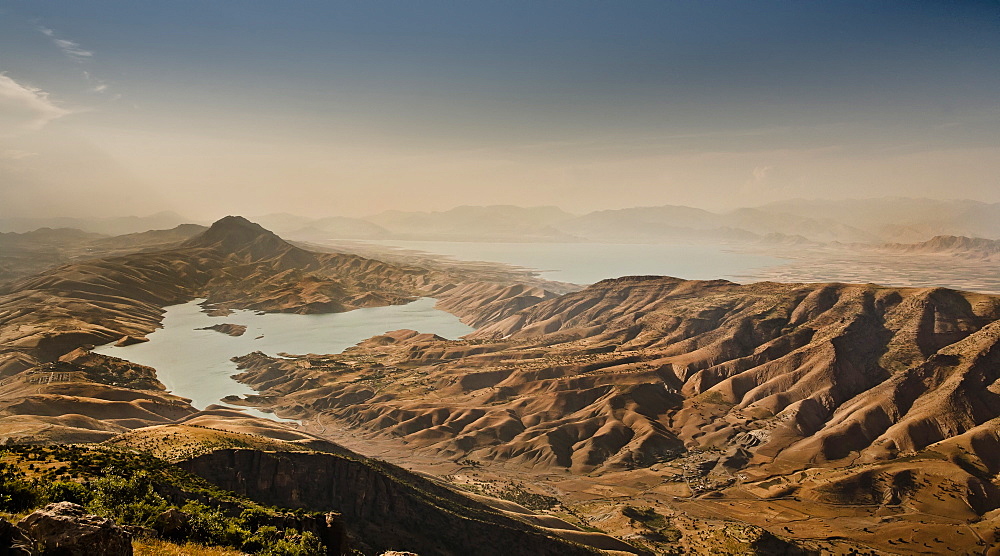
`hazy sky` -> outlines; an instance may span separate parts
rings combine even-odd
[[[574,212],[642,205],[683,204],[718,210],[794,197],[838,198],[895,195],[1000,200],[1000,2],[947,1],[867,2],[409,1],[80,1],[0,0],[0,215],[145,214],[169,209],[197,218],[285,211],[311,216],[372,214],[386,209],[440,210],[463,204],[554,204]]]

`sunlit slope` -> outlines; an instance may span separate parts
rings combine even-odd
[[[1000,297],[941,289],[900,289],[871,285],[702,282],[659,277],[631,277],[601,282],[582,291],[540,303],[474,333],[468,341],[448,341],[402,332],[369,340],[341,355],[278,360],[255,354],[241,358],[242,380],[264,392],[257,401],[289,416],[329,415],[377,435],[404,440],[410,448],[449,457],[504,461],[535,469],[564,468],[581,473],[620,471],[672,460],[691,463],[694,490],[723,488],[737,480],[751,481],[808,469],[841,469],[840,474],[811,482],[781,481],[774,495],[801,490],[807,497],[866,500],[883,495],[849,486],[856,472],[892,476],[911,468],[933,476],[928,485],[955,484],[967,516],[978,516],[1000,504],[995,486],[1000,355]]]

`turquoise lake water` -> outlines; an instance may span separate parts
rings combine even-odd
[[[433,308],[435,299],[423,298],[406,305],[359,309],[350,312],[314,315],[276,314],[258,314],[252,311],[237,311],[226,317],[212,317],[201,311],[198,300],[167,308],[162,328],[150,334],[148,342],[121,347],[110,344],[94,348],[94,352],[116,357],[155,368],[160,381],[173,393],[190,399],[196,408],[202,409],[228,395],[242,395],[255,393],[252,389],[229,378],[238,371],[230,358],[260,351],[272,356],[282,352],[292,354],[320,354],[337,353],[365,339],[389,331],[408,328],[453,339],[471,332],[472,328],[462,323],[453,315]],[[196,329],[222,323],[246,325],[248,330],[241,336],[233,337],[216,331]],[[266,414],[250,410],[255,415],[272,417]]]

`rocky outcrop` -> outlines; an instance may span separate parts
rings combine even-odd
[[[4,519],[0,518],[0,555],[7,556],[30,556],[34,542],[25,532]]]
[[[458,555],[462,554],[499,555],[593,555],[593,550],[553,537],[538,529],[505,516],[490,508],[397,467],[372,460],[360,460],[328,454],[302,453],[276,453],[245,450],[220,450],[178,464],[181,468],[200,476],[217,485],[265,504],[322,511],[334,510],[341,515],[349,532],[362,543],[375,550],[390,550],[401,546],[425,554]]]
[[[156,517],[154,524],[154,528],[161,537],[171,539],[186,539],[190,530],[190,516],[176,508],[170,508]]]
[[[30,514],[18,523],[18,527],[25,530],[39,546],[43,553],[60,554],[68,556],[90,556],[96,554],[108,556],[132,556],[131,537],[124,530],[108,519],[86,513],[82,506],[68,502],[58,502],[47,506]]]

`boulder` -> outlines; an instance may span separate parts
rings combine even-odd
[[[0,556],[31,556],[32,539],[26,535],[23,531],[4,519],[0,518]]]
[[[171,508],[158,515],[155,521],[154,527],[159,534],[164,538],[179,539],[183,539],[187,537],[190,529],[190,516],[187,514],[175,508]]]
[[[43,553],[51,553],[69,556],[87,556],[98,554],[105,556],[132,556],[131,539],[127,532],[109,519],[86,513],[82,506],[67,501],[50,504],[26,517],[18,523],[18,527],[26,531],[36,542]]]

